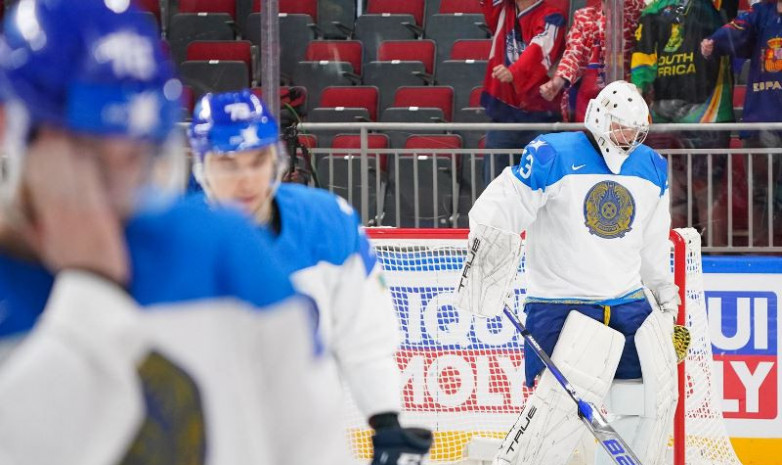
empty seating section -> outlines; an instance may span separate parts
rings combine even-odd
[[[434,62],[436,50],[436,45],[434,41],[430,40],[405,40],[401,41],[384,41],[379,45],[377,61],[418,61],[424,64],[426,73],[430,75],[434,75]]]
[[[248,41],[194,41],[187,46],[186,53],[186,60],[190,61],[199,60],[220,60],[241,61],[245,63],[249,72],[248,77],[250,81],[255,81],[256,72],[255,61],[253,55],[252,44]]]
[[[452,87],[444,86],[431,86],[427,87],[401,87],[396,90],[393,102],[392,107],[414,107],[437,108],[442,111],[443,119],[448,122],[452,121],[453,115],[453,110],[454,92]]]
[[[416,86],[424,84],[425,68],[424,63],[417,61],[411,61],[389,62],[373,61],[364,66],[363,83],[367,85],[372,85],[378,87],[380,94],[380,112],[392,104],[394,91],[401,86]]]
[[[455,99],[454,105],[456,109],[464,108],[469,106],[470,95],[473,88],[482,85],[487,62],[482,60],[447,60],[438,64],[438,69],[436,78],[438,85],[445,85],[453,87],[454,91]]]
[[[363,51],[362,42],[355,40],[318,40],[309,42],[306,50],[305,57],[306,61],[319,61],[323,60],[330,61],[343,61],[351,63],[355,74],[360,75],[362,70]]]
[[[483,40],[479,39],[469,39],[471,40],[459,39],[453,45],[450,54],[449,59],[456,60],[488,60],[491,47],[491,40],[487,39]]]
[[[183,83],[191,87],[196,99],[209,92],[222,92],[242,90],[249,87],[249,74],[246,64],[241,61],[227,61],[211,60],[209,61],[186,61],[180,65],[180,73]]]
[[[425,35],[426,38],[434,40],[437,44],[437,64],[449,58],[452,46],[457,40],[472,39],[486,39],[490,38],[488,29],[486,27],[483,15],[479,14],[436,14],[427,20]]]
[[[367,12],[371,14],[408,14],[413,16],[418,26],[423,26],[424,22],[424,0],[368,0]]]
[[[187,46],[190,42],[201,40],[235,40],[235,35],[231,16],[226,13],[180,13],[172,16],[168,31],[168,40],[172,57],[178,64],[185,60]]]
[[[450,226],[456,219],[459,191],[458,175],[459,167],[458,158],[452,153],[439,153],[444,149],[458,149],[462,147],[461,138],[457,135],[414,135],[406,138],[405,149],[418,149],[411,153],[393,156],[388,161],[388,170],[389,186],[386,192],[384,225],[404,227],[415,227]]]
[[[319,107],[330,108],[344,107],[349,108],[362,108],[367,109],[370,121],[377,121],[378,113],[379,93],[377,87],[371,86],[335,86],[325,88],[321,94]]]
[[[381,121],[394,123],[451,122],[489,122],[479,103],[485,68],[491,46],[490,36],[478,0],[364,0],[362,15],[357,16],[357,0],[279,0],[281,99],[283,111],[294,110],[302,120],[313,122]],[[322,185],[347,199],[361,211],[362,179],[368,183],[368,213],[374,224],[405,226],[466,225],[466,211],[475,195],[483,189],[480,171],[483,161],[480,152],[465,156],[463,160],[449,152],[435,153],[437,149],[479,149],[484,131],[460,131],[456,134],[428,130],[387,131],[367,134],[368,152],[367,162],[368,178],[362,178],[360,156],[355,153],[361,146],[360,134],[344,129],[299,135],[302,146],[333,150],[317,153],[313,159]],[[189,118],[197,99],[205,93],[249,88],[261,97],[259,46],[263,44],[261,16],[262,0],[178,0],[170,9],[168,0],[137,0],[167,39],[185,85],[182,101],[184,118]],[[389,155],[389,148],[405,149],[404,153]],[[736,91],[737,108],[742,96]],[[566,4],[567,0],[551,0]]]
[[[318,175],[323,186],[346,199],[352,204],[357,211],[361,211],[362,207],[361,192],[362,188],[361,159],[359,151],[361,147],[361,139],[359,135],[339,134],[333,138],[331,149],[344,149],[346,152],[335,152],[331,154],[318,157],[316,166]],[[385,155],[381,150],[388,148],[389,142],[387,136],[380,134],[369,134],[367,138],[367,147],[371,150],[378,150],[378,152],[368,152],[367,161],[367,172],[368,210],[371,224],[379,224],[383,205],[386,178]]]
[[[329,86],[350,85],[355,84],[352,78],[353,72],[352,66],[346,62],[325,62],[303,61],[298,63],[294,69],[293,78],[293,82],[297,85],[306,87],[308,91],[308,99],[307,110],[314,108],[320,100],[320,95],[322,90]]]
[[[409,40],[417,38],[417,33],[415,27],[415,18],[411,15],[385,15],[365,14],[356,19],[355,25],[354,38],[363,42],[364,46],[364,63],[373,61],[377,59],[377,53],[380,43],[385,40]]]

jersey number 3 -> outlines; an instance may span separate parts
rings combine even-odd
[[[529,152],[525,150],[522,155],[522,160],[519,167],[519,175],[524,179],[528,179],[532,173],[534,158]]]

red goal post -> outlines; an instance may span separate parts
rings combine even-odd
[[[415,229],[367,228],[368,233],[383,267],[400,321],[403,343],[396,355],[403,381],[403,422],[430,427],[435,431],[435,441],[429,463],[481,464],[490,458],[492,441],[498,441],[510,427],[528,391],[519,385],[522,362],[519,337],[509,332],[499,318],[489,323],[472,321],[472,316],[457,315],[449,300],[466,252],[467,229]],[[699,234],[692,229],[671,230],[671,265],[682,300],[678,322],[689,327],[692,334],[692,345],[686,361],[679,366],[679,401],[667,464],[739,464],[726,433],[713,384],[712,355],[704,302]],[[352,406],[347,422],[354,454],[359,464],[371,456],[370,432]],[[516,295],[520,295],[524,285],[524,263],[522,259],[516,282]]]

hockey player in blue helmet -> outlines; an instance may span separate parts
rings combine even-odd
[[[194,175],[213,204],[237,206],[271,232],[275,249],[281,257],[289,257],[285,264],[297,289],[317,301],[319,312],[319,332],[332,357],[334,381],[323,389],[340,389],[338,375],[347,385],[361,412],[373,428],[374,464],[419,463],[428,451],[432,440],[430,431],[418,428],[401,428],[398,419],[400,408],[399,376],[394,356],[398,343],[397,323],[391,298],[381,276],[382,271],[355,212],[343,199],[326,191],[294,184],[280,184],[286,162],[277,124],[262,101],[248,91],[219,94],[207,94],[197,104],[188,134],[194,154]],[[323,434],[345,435],[345,431],[330,431]]]
[[[0,89],[8,114],[0,238],[0,463],[77,465],[129,463],[248,464],[311,464],[322,446],[317,437],[301,442],[299,424],[333,429],[333,420],[319,407],[329,400],[309,386],[320,384],[323,361],[314,338],[311,300],[298,297],[269,244],[243,216],[180,200],[154,186],[165,170],[159,163],[176,160],[165,156],[178,114],[180,86],[153,30],[127,0],[21,0],[6,16],[0,50]]]

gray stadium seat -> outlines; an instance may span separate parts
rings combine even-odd
[[[321,62],[300,61],[295,67],[293,73],[293,82],[298,86],[303,86],[307,88],[308,96],[307,111],[315,108],[320,100],[320,95],[322,90],[329,86],[350,85],[355,83],[352,66],[346,62]]]
[[[425,37],[429,39],[434,39],[437,43],[437,55],[436,60],[438,64],[450,58],[451,47],[456,40],[463,39],[485,39],[490,37],[488,32],[481,25],[485,26],[484,16],[475,14],[436,14],[427,19]]]
[[[458,148],[462,145],[458,135],[415,135],[409,137],[405,145],[408,148],[417,148],[421,150],[412,154],[393,156],[388,159],[388,188],[386,192],[384,225],[403,227],[450,227],[455,219],[456,207],[453,202],[458,203],[458,160],[454,154],[434,154],[426,150],[434,148]]]
[[[309,41],[315,39],[315,34],[312,27],[314,22],[310,16],[299,14],[280,14],[279,19],[280,55],[280,69],[281,77],[286,81],[291,79],[298,62],[305,59],[305,54]],[[257,46],[261,46],[261,30],[260,13],[253,13],[247,18],[246,27],[247,39]]]
[[[455,111],[454,118],[454,122],[467,123],[487,123],[491,122],[490,118],[487,116],[483,107],[466,107]],[[464,148],[477,148],[480,140],[485,134],[483,131],[459,131],[464,143]]]
[[[239,61],[226,61],[211,60],[207,61],[186,61],[181,64],[179,70],[183,83],[192,88],[196,101],[204,94],[208,92],[218,92],[237,91],[249,87],[249,74],[246,63]]]
[[[436,80],[439,85],[446,85],[454,87],[454,94],[455,98],[454,107],[456,111],[469,106],[470,93],[473,88],[482,84],[485,76],[487,61],[479,60],[446,60],[438,65]]]
[[[414,61],[409,62],[405,61],[385,62],[374,61],[364,65],[363,76],[363,81],[365,85],[370,85],[378,87],[380,94],[380,112],[392,104],[396,89],[401,86],[419,86],[425,83],[421,77],[425,72],[425,67],[422,62]]]
[[[233,25],[233,20],[230,15],[223,13],[183,13],[172,16],[168,32],[168,36],[172,57],[176,63],[182,63],[185,59],[187,45],[191,42],[197,40],[235,40]]]
[[[382,122],[421,123],[431,123],[444,122],[442,109],[436,108],[400,107],[391,107],[383,111],[380,120]],[[413,131],[406,131],[386,130],[385,133],[390,137],[391,147],[396,148],[403,148],[407,138],[412,135],[417,133]],[[431,129],[423,132],[432,133]]]
[[[355,122],[370,121],[369,111],[364,108],[325,108],[319,107],[311,110],[308,114],[307,118],[309,122]],[[317,133],[321,146],[326,147],[330,147],[334,136],[340,133],[346,133],[345,129],[336,131],[318,131]]]
[[[319,0],[318,5],[318,26],[323,32],[324,38],[331,39],[338,39],[347,38],[349,34],[346,29],[353,29],[356,16],[356,0]],[[335,22],[343,26],[342,28],[335,26]]]
[[[364,14],[356,19],[354,38],[362,41],[364,45],[364,59],[366,63],[376,60],[378,48],[381,42],[385,40],[411,40],[416,38],[415,25],[415,18],[411,15]]]

